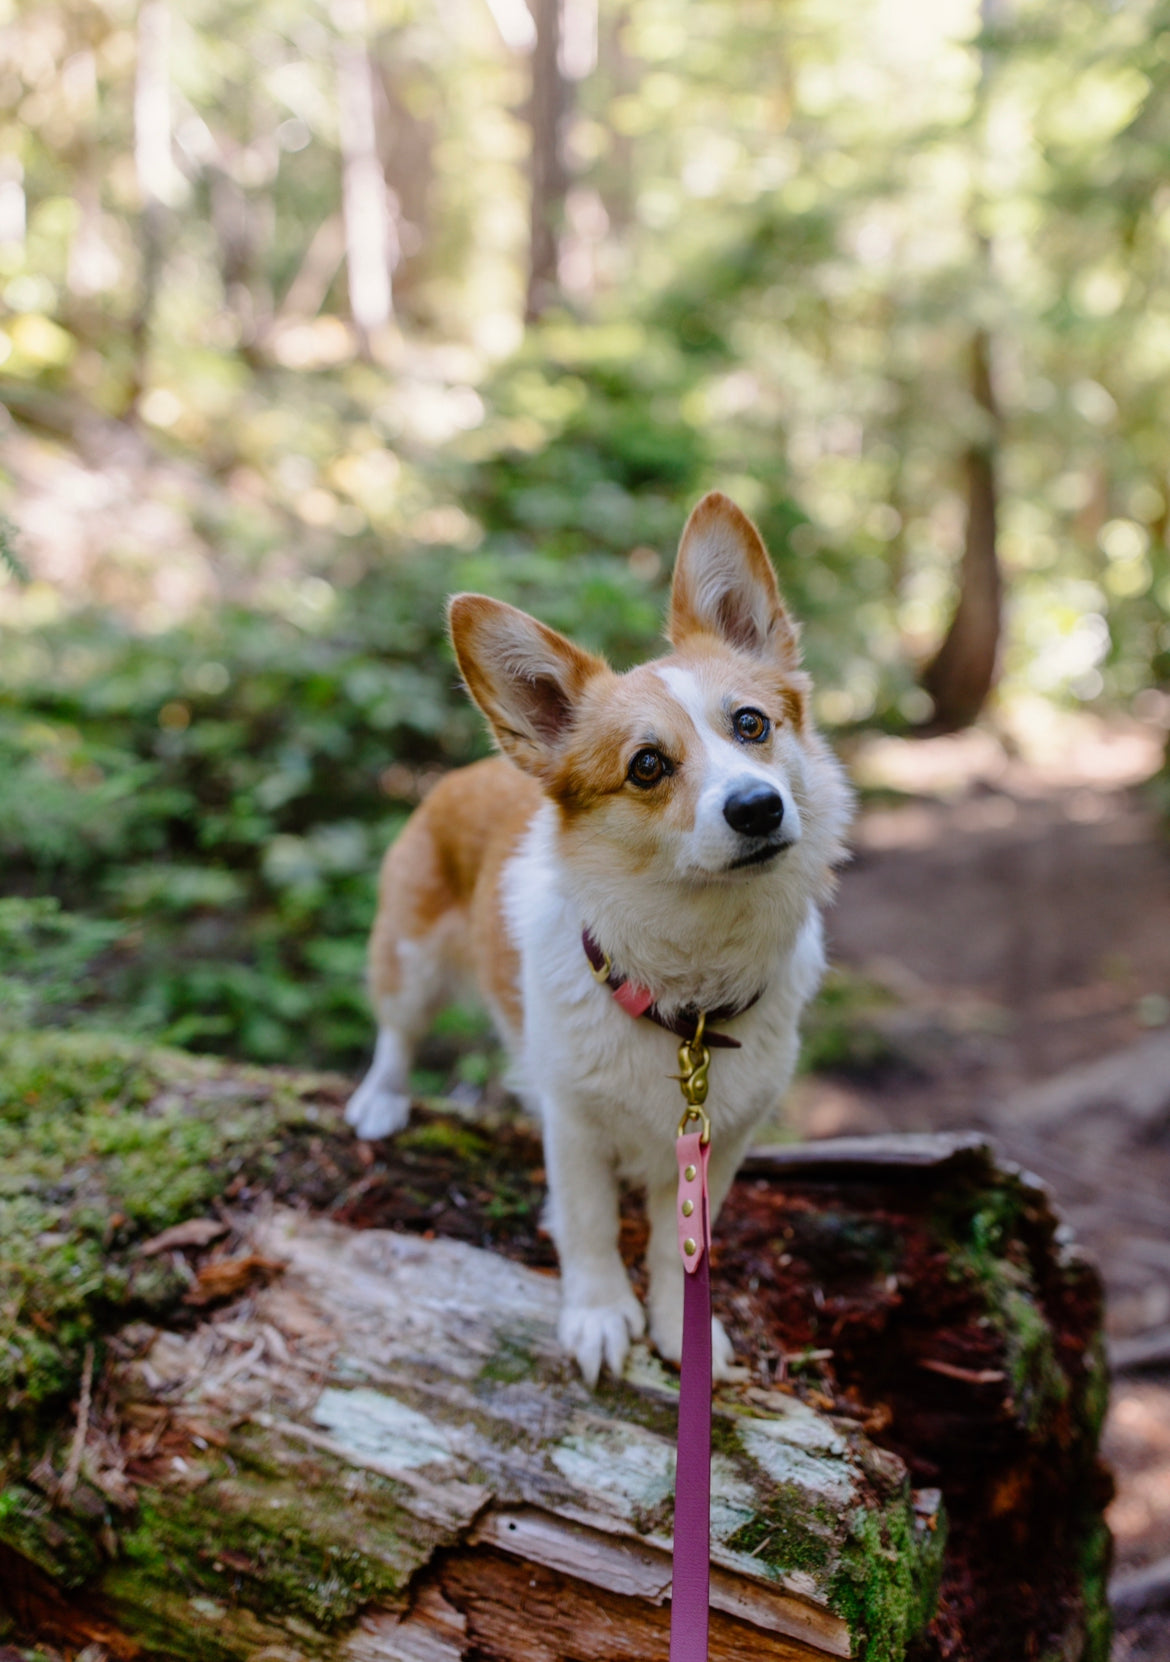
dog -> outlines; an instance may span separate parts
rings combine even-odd
[[[370,989],[379,1027],[373,1063],[345,1113],[361,1138],[385,1137],[407,1124],[412,1050],[460,977],[473,975],[511,1056],[520,1092],[542,1123],[549,1196],[548,1220],[563,1272],[559,1337],[592,1388],[604,1364],[616,1378],[646,1322],[618,1252],[619,1178],[644,1188],[648,1212],[649,1336],[664,1359],[681,1359],[684,1277],[677,1246],[675,1136],[681,1109],[675,1052],[702,1012],[716,1037],[710,1074],[710,1214],[716,1215],[756,1127],[780,1105],[798,1062],[798,1020],[826,967],[820,908],[831,898],[852,806],[843,770],[815,728],[794,625],[757,528],[725,495],[711,492],[693,510],[682,534],[672,585],[665,656],[621,673],[523,612],[484,595],[457,594],[449,604],[450,634],[463,680],[503,754],[451,773],[425,798],[385,858],[370,948]],[[716,1319],[712,1338],[715,1377],[733,1374],[733,1347]]]

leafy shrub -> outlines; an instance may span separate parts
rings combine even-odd
[[[500,561],[448,552],[412,560],[360,580],[316,630],[238,607],[162,635],[141,635],[107,614],[76,615],[13,647],[0,664],[0,856],[11,897],[0,914],[0,996],[10,1019],[59,1022],[71,1011],[199,1049],[228,1051],[261,1061],[310,1060],[351,1068],[370,1047],[363,967],[380,856],[435,771],[472,759],[487,749],[481,721],[461,691],[444,635],[444,599],[452,587],[490,587],[546,615],[602,647],[643,650],[658,622],[658,598],[622,563],[596,558],[561,564],[518,553],[501,581]]]

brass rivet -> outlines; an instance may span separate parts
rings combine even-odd
[[[684,1217],[690,1217],[694,1210],[694,1203],[690,1198],[683,1200],[681,1209]]]
[[[683,1247],[684,1253],[689,1257],[694,1255],[697,1249],[695,1240],[689,1237],[684,1240]]]
[[[692,1164],[688,1164],[684,1171],[685,1179],[689,1182],[694,1181],[697,1174],[696,1167]]]

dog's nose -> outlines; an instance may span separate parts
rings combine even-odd
[[[764,782],[755,782],[732,792],[726,799],[723,809],[724,817],[733,830],[746,836],[765,836],[776,830],[782,822],[784,810],[782,798],[775,788]]]

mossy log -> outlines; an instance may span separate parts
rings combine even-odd
[[[0,1525],[0,1639],[50,1642],[68,1654],[97,1642],[113,1657],[350,1658],[355,1662],[519,1662],[666,1657],[677,1377],[639,1346],[622,1381],[589,1394],[555,1344],[556,1285],[539,1225],[540,1147],[528,1129],[423,1113],[405,1136],[374,1149],[354,1143],[337,1121],[337,1082],[238,1069],[93,1039],[23,1038],[0,1073],[0,1363],[6,1392]],[[1090,1271],[1060,1242],[1044,1195],[971,1140],[918,1138],[763,1152],[750,1162],[721,1220],[714,1265],[723,1313],[751,1376],[716,1393],[713,1532],[713,1658],[1106,1656],[1097,1436],[1101,1408],[1098,1289]],[[645,1228],[631,1204],[623,1239],[636,1262]],[[996,1625],[984,1610],[998,1574]]]

